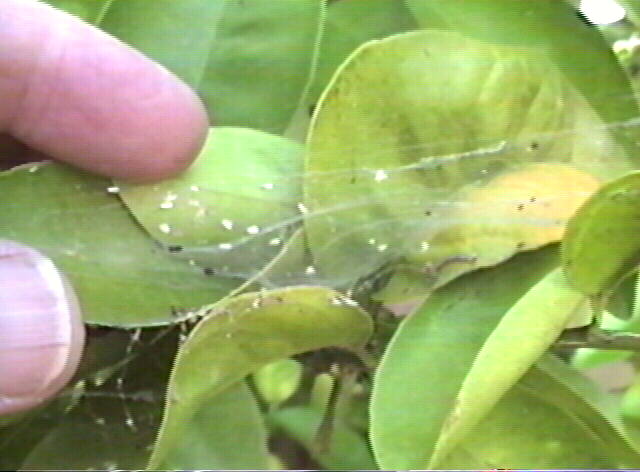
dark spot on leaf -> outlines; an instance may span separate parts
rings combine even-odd
[[[532,203],[534,203],[536,201],[536,197],[532,197],[528,200]]]
[[[184,247],[176,245],[174,246],[168,246],[168,250],[169,252],[174,253],[180,252],[184,249],[182,248]]]
[[[432,211],[428,210],[426,210],[424,214],[426,215],[424,216],[432,216]]]
[[[215,275],[215,270],[211,268],[208,267],[203,269],[203,273],[208,276],[212,276]]]
[[[520,250],[524,249],[526,245],[525,244],[524,242],[518,242],[516,246],[517,249]]]
[[[539,149],[539,143],[534,141],[533,143],[532,141],[528,148],[529,151],[534,151]]]
[[[313,104],[308,107],[308,112],[309,116],[313,116],[315,112],[317,105],[315,104]]]
[[[519,211],[522,211],[524,209],[524,205],[523,204],[519,204],[517,207],[518,212]]]

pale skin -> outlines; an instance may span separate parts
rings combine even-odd
[[[36,0],[1,0],[0,5],[0,140],[0,167],[6,168],[18,162],[38,159],[56,159],[98,174],[133,181],[152,181],[178,174],[193,161],[205,139],[208,121],[204,107],[194,92],[168,71],[122,43],[76,18],[54,9]],[[4,356],[0,350],[0,373]],[[0,301],[3,288],[0,282]]]

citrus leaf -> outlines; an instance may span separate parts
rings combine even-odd
[[[320,272],[338,286],[358,279],[395,260],[406,260],[431,278],[432,289],[478,267],[495,265],[518,252],[559,240],[569,215],[597,188],[601,180],[625,173],[631,165],[593,110],[539,49],[487,44],[452,32],[424,31],[397,35],[363,45],[342,66],[321,98],[309,135],[305,175],[305,200],[310,213],[305,225],[312,254]]]
[[[639,256],[640,246],[637,235],[640,230],[640,172],[633,172],[606,184],[579,209],[570,221],[562,245],[562,262],[570,282],[579,290],[590,296],[599,298],[605,297],[625,278],[632,273],[640,262]]]
[[[349,55],[363,43],[375,39],[381,39],[392,34],[417,29],[417,24],[411,14],[403,3],[396,0],[372,0],[365,2],[358,0],[342,0],[338,2],[330,2],[327,12],[326,24],[315,78],[309,99],[312,104],[317,100],[339,66]]]
[[[219,24],[216,39],[212,47],[204,77],[199,90],[217,124],[224,126],[243,126],[278,134],[283,132],[294,113],[310,80],[316,48],[319,44],[323,21],[324,0],[228,0],[225,5],[222,18]]]
[[[591,430],[565,410],[530,391],[517,386],[510,390],[487,418],[479,426],[477,432],[469,437],[458,451],[454,452],[442,467],[448,469],[477,469],[482,468],[499,469],[610,469],[617,468],[618,462],[609,457],[606,446],[599,437],[593,435]]]
[[[157,240],[175,249],[177,257],[195,261],[219,274],[228,276],[249,277],[259,270],[277,255],[288,234],[288,228],[300,220],[301,183],[302,149],[298,144],[280,137],[248,128],[212,128],[204,148],[192,166],[180,176],[157,183],[139,185],[119,183],[121,197],[141,225]]]
[[[173,323],[173,312],[198,307],[221,298],[235,286],[235,282],[207,276],[200,269],[175,258],[155,244],[131,217],[116,195],[110,192],[114,187],[106,180],[56,163],[40,163],[18,167],[0,174],[0,187],[12,199],[4,205],[0,218],[1,237],[34,246],[50,257],[69,278],[79,297],[85,322],[124,327],[146,326]]]
[[[254,398],[243,381],[233,385],[210,401],[204,403],[193,416],[176,447],[172,449],[159,469],[166,470],[194,470],[198,469],[237,470],[261,470],[268,469],[267,435],[263,419]]]
[[[478,352],[469,371],[465,377],[451,412],[446,420],[428,468],[434,468],[478,423],[558,337],[576,312],[584,307],[585,296],[569,286],[561,268],[552,271],[537,283],[506,312]]]
[[[378,464],[383,469],[423,469],[427,467],[446,418],[452,412],[456,397],[473,363],[475,357],[502,317],[534,284],[558,263],[554,247],[522,254],[494,268],[471,273],[434,292],[426,301],[424,305],[403,321],[388,346],[375,376],[371,404],[371,441]]]
[[[357,348],[363,346],[372,333],[372,321],[366,313],[331,290],[317,287],[295,287],[256,293],[243,294],[202,310],[205,317],[196,327],[179,351],[172,374],[168,391],[168,400],[162,426],[149,465],[153,469],[163,462],[166,454],[175,446],[182,432],[199,407],[230,385],[272,361],[323,347],[336,346]]]
[[[637,152],[638,130],[628,126],[637,116],[638,108],[628,79],[610,47],[597,29],[581,21],[574,7],[563,1],[543,0],[532,2],[522,2],[518,0],[483,0],[470,2],[463,0],[438,0],[426,2],[418,0],[405,0],[421,25],[426,28],[432,23],[434,15],[453,30],[471,37],[494,44],[536,48],[561,71],[588,101],[604,122],[611,125],[611,132],[637,166],[636,158]]]
[[[633,443],[623,423],[618,404],[618,399],[611,395],[604,392],[592,381],[552,354],[548,353],[543,356],[521,380],[520,386],[528,389],[539,396],[575,416],[606,445],[609,456],[617,461],[620,468],[637,468],[640,461],[639,449],[637,445]]]

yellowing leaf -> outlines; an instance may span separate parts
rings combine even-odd
[[[450,221],[461,223],[449,225],[429,242],[431,247],[423,256],[414,257],[413,261],[426,264],[427,275],[437,277],[436,286],[442,284],[474,267],[492,266],[510,257],[518,251],[534,249],[561,239],[568,220],[580,206],[599,186],[598,180],[591,175],[568,165],[556,163],[532,163],[512,172],[502,174],[489,181],[485,186],[472,189],[463,196],[459,207],[450,214]],[[485,208],[493,208],[490,215],[477,217]]]

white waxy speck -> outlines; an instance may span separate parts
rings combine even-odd
[[[190,190],[194,192],[198,192],[202,189],[200,187],[196,185],[192,185],[191,187],[190,185]]]
[[[312,275],[316,274],[316,270],[315,267],[311,266],[308,266],[305,270],[305,274],[308,275]]]
[[[195,216],[197,218],[202,218],[206,216],[207,215],[207,211],[206,208],[199,208],[196,213]]]
[[[165,196],[165,201],[170,201],[168,202],[175,201],[178,197],[178,195],[174,193],[170,192]]]
[[[280,238],[274,238],[269,241],[269,245],[273,246],[277,246],[281,244],[282,242]]]
[[[172,201],[167,201],[163,202],[158,206],[162,209],[169,209],[173,208],[174,205]]]
[[[422,241],[420,246],[420,250],[423,252],[427,251],[430,248],[430,244],[426,241]]]
[[[300,202],[297,205],[297,207],[300,213],[303,214],[308,214],[308,210],[304,203]]]
[[[358,302],[350,298],[345,297],[343,300],[342,300],[345,305],[355,307],[359,306]]]
[[[259,233],[260,232],[260,228],[256,225],[251,225],[253,226],[249,226],[246,230],[247,233],[250,234],[254,235]]]
[[[31,173],[33,173],[39,170],[40,166],[38,165],[32,165],[34,166],[30,167],[28,171]]]
[[[228,230],[232,230],[233,228],[233,223],[231,220],[227,219],[223,219],[221,222],[222,226],[226,229]]]
[[[388,248],[388,244],[381,244],[377,246],[378,251],[383,252],[387,250]]]
[[[272,190],[274,188],[274,184],[272,183],[266,183],[262,185],[261,184],[261,188],[267,190]]]
[[[172,230],[170,225],[166,223],[161,223],[158,227],[161,232],[165,234],[169,234],[171,231]]]
[[[217,246],[222,250],[229,250],[233,248],[232,244],[228,243],[222,243]]]
[[[387,179],[388,178],[388,174],[383,170],[379,169],[380,170],[376,170],[375,175],[374,177],[375,181],[379,182]]]
[[[188,261],[189,265],[194,266],[196,265],[196,261],[192,259],[191,259]]]
[[[376,243],[376,239],[372,238],[371,237],[368,241],[368,244],[371,245],[375,245]]]
[[[120,192],[120,187],[116,186],[111,186],[107,188],[107,192],[111,194],[116,194]]]

